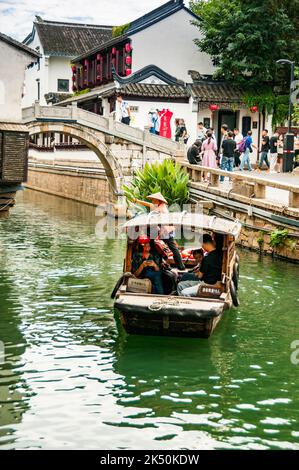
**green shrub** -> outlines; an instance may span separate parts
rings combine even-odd
[[[74,96],[79,96],[87,93],[91,91],[91,89],[89,88],[85,88],[85,89],[78,91],[74,93]]]
[[[286,243],[289,239],[289,232],[287,229],[283,229],[281,230],[277,229],[277,230],[272,231],[270,237],[270,246],[273,248],[282,248]]]
[[[146,200],[147,196],[160,191],[166,199],[169,205],[177,204],[181,206],[189,201],[189,191],[188,189],[189,177],[179,164],[175,163],[171,160],[164,160],[162,163],[146,164],[144,169],[137,171],[130,186],[124,186],[123,188],[128,201],[130,201],[134,198]]]
[[[112,37],[115,38],[123,35],[128,30],[131,25],[131,23],[129,23],[122,25],[118,26],[114,26],[112,29]]]

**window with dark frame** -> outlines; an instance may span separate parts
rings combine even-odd
[[[57,91],[60,92],[69,92],[69,80],[67,79],[58,79],[58,84]]]

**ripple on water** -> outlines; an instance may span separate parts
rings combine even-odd
[[[294,338],[294,332],[299,331],[298,304],[298,266],[261,258],[253,253],[241,252],[240,308],[225,316],[210,340],[126,336],[115,320],[110,293],[122,270],[124,242],[95,238],[95,208],[28,191],[19,201],[10,218],[0,222],[0,332],[6,346],[5,364],[0,367],[1,408],[0,415],[0,449],[56,448],[61,449],[153,449],[296,449],[299,444],[299,402],[298,393],[299,379],[287,353]]]

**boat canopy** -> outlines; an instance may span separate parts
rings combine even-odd
[[[134,217],[124,224],[124,229],[161,225],[171,225],[189,228],[195,230],[206,230],[225,235],[230,235],[237,239],[241,230],[241,224],[238,220],[232,221],[217,217],[194,213],[185,212],[171,212],[166,214],[162,214],[156,211],[152,211],[152,212]]]

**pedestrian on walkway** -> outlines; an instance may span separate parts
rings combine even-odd
[[[128,102],[124,100],[122,95],[118,93],[117,98],[117,102],[119,109],[120,116],[120,120],[123,124],[130,125],[131,119],[131,112],[130,107]]]
[[[190,164],[199,164],[201,163],[201,159],[200,154],[202,146],[202,142],[200,140],[196,140],[188,150],[187,153],[187,158]]]
[[[215,133],[215,129],[212,127],[210,127],[207,132],[210,131],[212,134],[212,138],[215,142],[215,143],[217,147],[217,139]]]
[[[283,134],[280,134],[278,138],[278,146],[277,150],[278,154],[278,165],[277,163],[278,169],[278,173],[280,173],[282,172],[283,162],[283,154],[284,142],[284,138]]]
[[[224,141],[228,138],[228,127],[226,124],[222,124],[221,128],[220,145],[219,150],[219,154],[217,158],[217,162],[218,166],[221,166],[222,157],[223,153],[222,145]]]
[[[279,136],[278,132],[275,132],[271,138],[270,141],[270,173],[276,173],[277,171],[278,151],[278,138]]]
[[[270,148],[270,139],[268,135],[268,130],[266,129],[265,128],[262,132],[262,143],[260,155],[259,164],[258,170],[262,170],[263,164],[265,162],[268,171],[270,169],[270,165],[268,159],[268,155]]]
[[[250,160],[250,155],[253,151],[252,147],[256,148],[256,147],[253,143],[252,134],[252,130],[248,131],[246,139],[244,145],[244,151],[239,170],[243,171],[246,164],[247,166],[249,171],[252,171],[252,168]]]
[[[207,134],[207,139],[203,141],[202,148],[202,153],[203,157],[202,161],[202,165],[206,167],[213,168],[217,169],[217,162],[216,157],[217,147],[215,142],[213,138],[212,132],[208,131]],[[205,182],[208,181],[208,174],[204,174],[203,177]]]
[[[231,172],[233,172],[234,166],[235,156],[235,152],[237,148],[237,145],[233,137],[234,137],[234,132],[230,131],[229,130],[227,139],[223,141],[222,146],[223,155],[222,156],[221,166],[221,170]],[[224,182],[224,176],[220,176],[220,182]]]
[[[149,117],[150,133],[157,135],[159,135],[160,131],[160,120],[159,116],[158,111],[153,108],[152,108],[149,113]]]
[[[234,156],[235,163],[235,167],[239,167],[241,163],[241,159],[240,158],[241,154],[238,148],[239,144],[241,143],[243,139],[243,135],[242,134],[239,130],[238,128],[235,128],[233,132],[234,134],[234,139],[236,143],[237,148],[236,148]]]
[[[176,126],[175,135],[175,141],[180,142],[181,142],[184,136],[184,134],[186,131],[186,129],[184,125],[183,124],[184,121],[181,119],[176,119],[175,122]]]
[[[206,138],[207,133],[207,129],[205,128],[203,123],[201,122],[199,122],[198,125],[198,130],[197,139],[202,141],[203,142]]]

